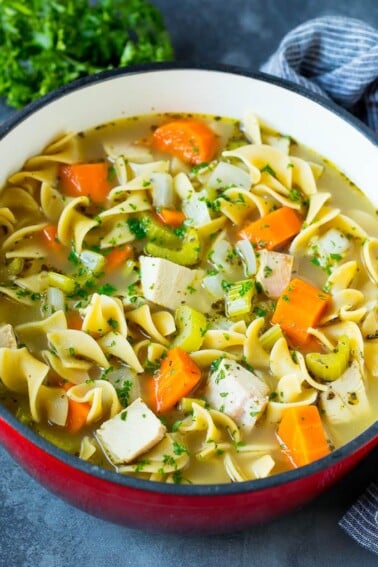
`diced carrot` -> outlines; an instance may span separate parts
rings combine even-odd
[[[41,235],[44,241],[49,247],[49,248],[57,250],[62,248],[62,246],[58,239],[57,234],[57,226],[55,225],[49,225],[45,227],[41,230]]]
[[[282,330],[293,343],[296,346],[302,347],[308,345],[313,338],[308,332],[308,327],[317,327],[331,300],[331,296],[299,278],[294,278],[287,287],[277,301],[276,307],[272,317],[272,323],[280,325]]]
[[[109,178],[109,164],[105,162],[99,162],[97,163],[80,163],[60,166],[59,171],[59,175],[62,192],[66,195],[71,197],[86,196],[90,198],[94,203],[99,204],[103,203],[106,199],[110,190],[113,186]]]
[[[157,413],[162,413],[172,409],[181,398],[189,394],[201,380],[201,370],[190,357],[188,353],[178,347],[174,347],[168,351],[167,356],[161,361],[160,370],[154,378],[154,398],[152,405]]]
[[[200,120],[192,119],[180,119],[166,123],[159,127],[154,131],[152,145],[158,150],[173,155],[186,162],[196,165],[210,161],[214,156],[217,146],[217,140],[216,136],[209,126]]]
[[[66,314],[67,326],[70,329],[82,330],[82,326],[83,320],[78,311],[71,311]]]
[[[66,425],[66,429],[71,433],[76,433],[86,425],[88,415],[91,408],[90,404],[86,402],[77,402],[69,398],[68,397],[68,402],[69,406],[68,411],[68,415]],[[71,383],[67,382],[62,387],[67,391],[75,385]]]
[[[181,211],[163,208],[155,212],[161,222],[170,226],[176,228],[182,225],[186,218],[185,214]]]
[[[292,208],[284,206],[245,226],[240,232],[240,236],[249,240],[258,248],[266,248],[269,250],[273,250],[283,245],[300,232],[302,224],[300,217]]]
[[[330,449],[327,440],[323,427],[320,415],[317,407],[313,405],[307,406],[296,406],[285,409],[277,433],[279,439],[285,446],[284,450],[294,465],[298,467],[308,464],[330,453]]]
[[[106,257],[106,269],[105,267],[106,272],[114,271],[122,266],[127,260],[133,256],[133,249],[131,245],[126,245],[112,249]]]

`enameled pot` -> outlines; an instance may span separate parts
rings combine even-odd
[[[329,159],[342,171],[378,206],[378,193],[376,189],[376,165],[378,161],[377,137],[361,123],[333,104],[286,82],[260,74],[251,74],[239,69],[222,67],[210,69],[169,65],[156,65],[110,71],[78,81],[43,98],[15,115],[0,128],[0,186],[8,175],[20,168],[28,157],[36,154],[58,134],[64,131],[86,129],[121,117],[159,112],[192,112],[240,118],[250,109],[276,130],[290,135]],[[0,441],[15,460],[44,486],[74,505],[94,515],[130,526],[158,531],[216,533],[238,530],[285,513],[315,497],[339,480],[378,444],[378,422],[373,424],[354,440],[322,459],[304,467],[265,479],[225,485],[171,485],[131,478],[91,465],[63,452],[35,434],[0,406]]]

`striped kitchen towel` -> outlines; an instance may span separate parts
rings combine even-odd
[[[378,483],[372,483],[370,486],[353,506],[347,512],[340,520],[339,525],[353,538],[364,547],[378,554]]]
[[[281,42],[277,50],[261,68],[264,72],[290,80],[312,91],[332,99],[367,123],[372,129],[378,132],[378,31],[364,22],[342,16],[325,16],[308,21],[289,32]]]
[[[331,99],[367,123],[374,131],[378,132],[378,31],[363,22],[341,16],[326,16],[307,21],[290,32],[283,38],[277,50],[261,68],[264,72],[284,78]],[[339,525],[353,538],[365,548],[378,554],[378,483],[373,483],[341,519]]]

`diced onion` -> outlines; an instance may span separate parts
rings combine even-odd
[[[245,274],[248,277],[256,274],[257,270],[257,264],[255,252],[253,246],[248,240],[244,239],[237,242],[235,247],[242,259],[243,264],[244,268]]]
[[[53,313],[60,310],[65,310],[65,295],[63,291],[59,288],[51,286],[47,288],[47,304],[49,308],[48,310],[48,314]]]

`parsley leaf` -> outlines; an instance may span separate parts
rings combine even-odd
[[[17,0],[1,0],[0,5],[0,96],[5,97],[8,105],[18,108],[77,78],[106,69],[125,65],[173,59],[173,52],[170,40],[160,11],[147,0],[99,0],[95,2],[88,0],[33,0],[33,2],[21,2]]]

